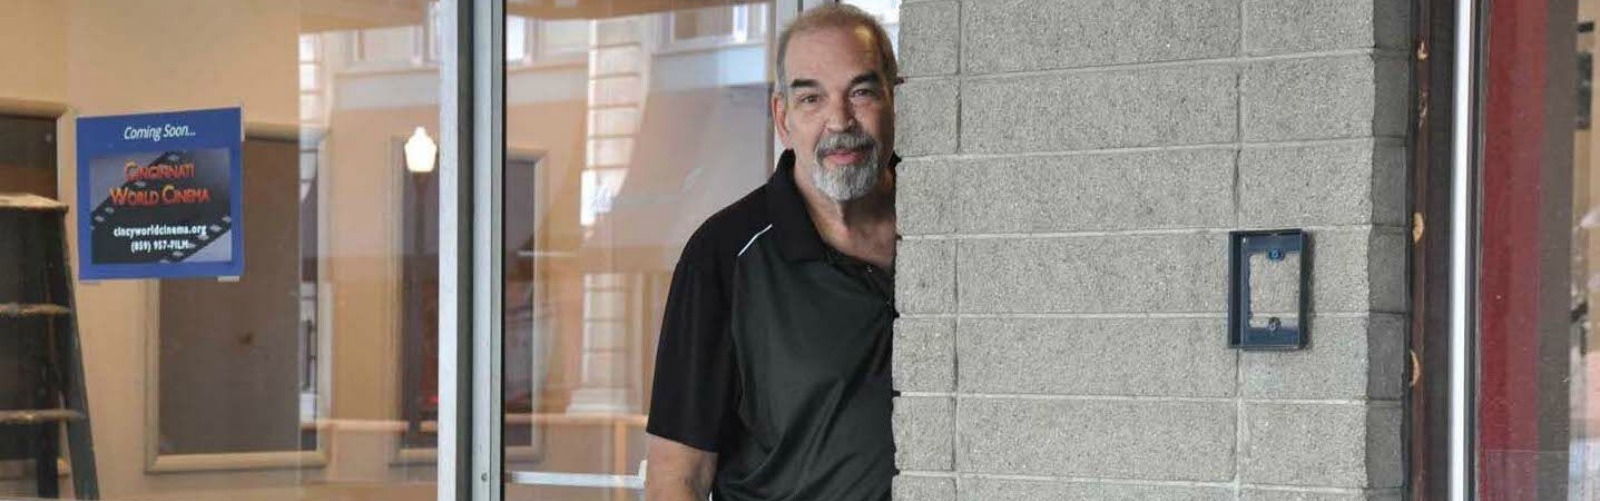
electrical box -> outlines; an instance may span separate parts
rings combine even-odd
[[[1308,343],[1312,263],[1310,234],[1298,229],[1263,231],[1237,231],[1230,234],[1229,346],[1245,350],[1296,350],[1305,348]]]

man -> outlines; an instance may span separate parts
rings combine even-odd
[[[852,6],[828,5],[804,13],[779,35],[777,89],[771,100],[775,129],[787,149],[767,184],[709,218],[689,240],[675,271],[662,328],[649,423],[647,499],[654,501],[754,501],[887,501],[894,468],[890,414],[892,391],[889,376],[891,325],[894,318],[892,275],[896,238],[894,210],[893,87],[899,80],[890,41],[877,21]]]

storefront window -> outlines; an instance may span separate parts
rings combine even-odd
[[[243,272],[236,276],[73,280],[99,498],[111,500],[214,500],[355,499],[424,500],[436,498],[438,308],[439,156],[441,131],[456,126],[453,117],[441,116],[441,59],[453,58],[454,47],[442,47],[438,1],[82,0],[22,2],[0,17],[0,40],[17,49],[6,61],[14,71],[0,75],[0,192],[27,192],[58,199],[68,206],[68,245],[82,243],[72,219],[99,206],[104,193],[78,197],[79,117],[227,108],[242,109],[241,218],[230,222],[242,235]],[[65,498],[88,473],[69,468],[53,481],[38,482],[35,457],[18,446],[36,430],[0,424],[0,497],[38,497],[59,482]],[[58,370],[59,360],[2,358],[4,368],[32,374]],[[162,144],[126,160],[145,166],[182,149]]]
[[[1496,2],[1480,27],[1487,35],[1483,63],[1485,70],[1480,254],[1476,466],[1478,500],[1591,500],[1600,496],[1600,344],[1591,305],[1600,297],[1600,172],[1600,137],[1592,133],[1592,55],[1600,45],[1592,26],[1600,12],[1600,2],[1585,0],[1574,2]]]
[[[897,54],[899,47],[900,15],[900,5],[902,0],[842,0],[841,3],[852,5],[857,7],[877,18],[891,38],[892,43]]]
[[[242,236],[243,272],[226,276],[72,279],[99,498],[112,500],[436,499],[440,426],[440,307],[441,226],[440,136],[458,124],[440,111],[441,69],[457,50],[443,44],[439,1],[268,1],[80,0],[73,2],[32,2],[0,20],[0,37],[11,47],[38,47],[9,62],[35,71],[0,74],[0,192],[30,192],[66,203],[68,245],[82,243],[72,217],[104,206],[99,191],[80,191],[78,118],[222,108],[241,110],[239,218],[228,222]],[[672,269],[687,237],[711,214],[763,183],[773,163],[769,48],[778,26],[796,13],[776,13],[774,2],[758,1],[668,10],[647,2],[625,2],[602,9],[508,1],[506,26],[504,213],[504,344],[488,355],[504,359],[502,434],[508,499],[638,500],[657,333]],[[31,444],[57,440],[28,430],[0,429],[0,497],[47,495],[90,477],[70,468],[40,483]],[[42,375],[60,361],[0,357],[4,369]],[[135,166],[155,166],[184,154],[172,147],[125,160]],[[864,6],[895,30],[897,1]]]
[[[772,163],[768,52],[771,3],[756,2],[669,11],[644,10],[628,13],[541,11],[511,12],[542,28],[545,45],[582,50],[574,65],[511,66],[507,75],[506,245],[504,383],[506,499],[619,500],[641,498],[640,462],[644,459],[646,418],[661,314],[673,268],[687,238],[706,217],[763,183]]]

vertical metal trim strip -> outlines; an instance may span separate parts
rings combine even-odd
[[[502,401],[503,331],[501,322],[504,260],[504,111],[505,13],[503,0],[472,0],[472,103],[473,113],[471,205],[475,223],[471,230],[472,275],[471,292],[471,349],[474,354],[471,370],[472,442],[473,501],[500,501],[503,493]]]
[[[1473,295],[1476,264],[1474,248],[1476,220],[1473,209],[1476,199],[1474,190],[1478,141],[1474,127],[1478,119],[1476,61],[1478,52],[1477,21],[1478,0],[1457,0],[1455,26],[1456,50],[1454,54],[1454,118],[1452,130],[1451,228],[1449,390],[1449,500],[1466,501],[1474,498],[1474,445],[1472,425],[1473,365],[1472,353],[1475,327]]]
[[[446,48],[440,66],[440,222],[440,233],[439,350],[438,371],[440,396],[437,477],[437,498],[442,501],[471,500],[473,443],[470,424],[474,421],[471,402],[472,332],[471,317],[462,313],[471,311],[471,297],[463,293],[471,282],[472,259],[470,234],[473,228],[472,195],[467,190],[472,184],[473,150],[462,146],[473,144],[473,45],[466,42],[474,37],[472,0],[439,0],[441,45]]]

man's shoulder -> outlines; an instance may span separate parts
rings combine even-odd
[[[687,242],[681,259],[704,263],[729,263],[751,239],[772,224],[767,201],[767,187],[763,185],[753,190],[740,199],[719,210],[702,222]]]

